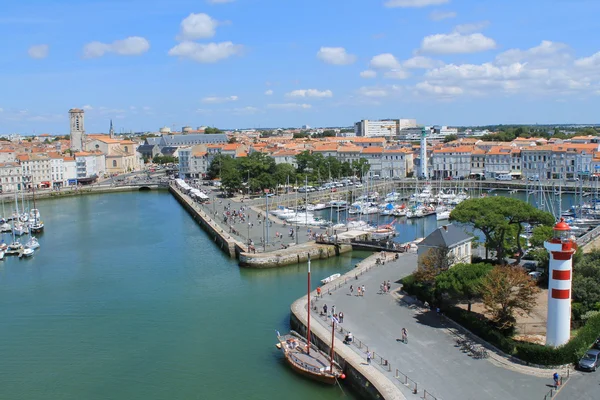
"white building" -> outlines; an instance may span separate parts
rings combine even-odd
[[[79,152],[75,153],[76,169],[76,177],[79,182],[93,181],[95,179],[103,175],[105,170],[105,154],[98,152]]]
[[[468,177],[471,173],[471,160],[473,148],[472,146],[460,146],[452,147],[448,147],[438,148],[433,150],[431,158],[431,170],[433,179],[441,179],[449,177],[455,178]]]
[[[472,251],[472,237],[465,233],[463,229],[451,224],[442,226],[435,230],[422,241],[418,245],[418,263],[421,264],[424,258],[432,251],[441,250],[445,251],[449,267],[459,263],[471,263]]]
[[[76,161],[75,157],[63,157],[63,167],[64,185],[66,186],[77,185],[77,170]]]
[[[52,183],[51,174],[51,161],[49,157],[45,155],[35,154],[23,154],[16,156],[21,166],[21,173],[23,177],[22,179],[25,187],[50,187]]]
[[[21,171],[21,165],[15,162],[11,162],[9,163],[0,163],[0,192],[13,192],[21,189],[22,178]]]
[[[391,119],[387,120],[362,120],[359,122],[355,123],[355,135],[361,137],[397,137],[402,129],[407,129],[416,127],[416,120],[412,119]]]

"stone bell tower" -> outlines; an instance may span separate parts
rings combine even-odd
[[[84,122],[84,110],[75,108],[69,110],[70,128],[70,149],[75,152],[84,150],[85,135]]]

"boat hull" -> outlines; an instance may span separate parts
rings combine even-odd
[[[297,373],[305,377],[315,381],[330,385],[334,385],[336,382],[336,378],[332,375],[328,375],[316,374],[304,369],[300,367],[293,361],[290,358],[287,354],[284,354],[287,365],[293,370]]]

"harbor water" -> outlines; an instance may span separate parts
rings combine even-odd
[[[55,400],[107,399],[140,400],[163,399],[354,399],[347,388],[321,386],[298,376],[287,367],[275,346],[275,331],[289,329],[289,308],[291,303],[306,292],[306,264],[269,270],[241,270],[235,261],[225,256],[174,199],[167,192],[131,192],[40,201],[38,205],[45,224],[45,232],[39,237],[40,247],[30,260],[7,256],[0,266],[0,399]],[[367,253],[354,254],[312,263],[313,284],[332,274],[349,270]],[[13,239],[5,234],[4,240],[9,243]]]

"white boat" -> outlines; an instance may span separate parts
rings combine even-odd
[[[394,228],[390,227],[386,227],[384,228],[379,228],[371,232],[371,238],[375,240],[383,240],[388,239],[396,235],[396,231]]]
[[[19,220],[22,222],[27,222],[29,219],[29,214],[28,214],[26,212],[22,213],[19,217]]]
[[[450,218],[450,211],[443,211],[436,214],[436,219],[439,220],[446,220]]]
[[[39,220],[41,217],[38,209],[34,208],[32,209],[31,209],[29,214],[29,218],[33,220]]]
[[[9,245],[8,246],[8,250],[11,251],[17,251],[23,248],[23,246],[20,242],[16,241],[15,241]]]
[[[34,250],[29,248],[24,248],[21,254],[22,257],[30,257],[34,254]]]
[[[4,258],[5,252],[1,250],[0,251],[0,260],[3,260]]]
[[[313,211],[318,211],[323,210],[329,207],[327,205],[322,203],[318,203],[313,206]]]
[[[14,226],[13,231],[15,235],[20,236],[29,232],[27,226],[21,223],[15,223]]]
[[[25,247],[30,249],[34,250],[40,247],[38,240],[34,237],[32,236],[25,245]]]
[[[0,232],[11,232],[12,230],[12,229],[11,225],[7,223],[4,223],[0,225]]]
[[[321,280],[322,285],[323,284],[326,284],[340,277],[341,275],[339,272]]]

